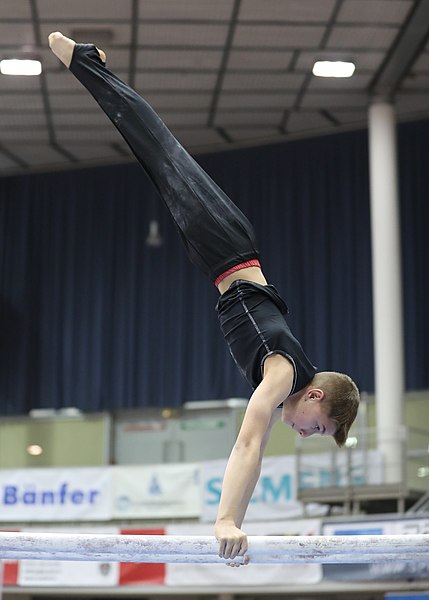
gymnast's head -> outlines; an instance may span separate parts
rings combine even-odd
[[[342,447],[347,439],[349,430],[357,415],[360,394],[356,385],[350,377],[344,374],[335,372],[318,372],[304,389],[288,398],[283,407],[282,421],[290,426],[302,437],[308,437],[313,434],[332,435],[338,447]]]

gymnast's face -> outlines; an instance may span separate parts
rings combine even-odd
[[[305,393],[302,397],[296,399],[291,397],[284,403],[282,415],[282,421],[288,425],[302,437],[308,437],[314,434],[325,435],[334,435],[336,431],[336,423],[325,414],[323,404],[324,394],[323,390],[317,389],[311,389]]]

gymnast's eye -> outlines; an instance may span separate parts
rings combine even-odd
[[[313,428],[313,430],[320,431],[321,429],[319,425],[315,425]]]

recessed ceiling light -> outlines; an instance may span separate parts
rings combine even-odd
[[[42,71],[42,67],[41,62],[37,60],[23,59],[5,59],[0,61],[0,72],[5,75],[18,75],[33,76],[40,75]]]
[[[27,447],[27,453],[33,456],[38,456],[42,454],[43,453],[43,449],[40,445],[36,444],[32,444]]]
[[[355,67],[354,63],[350,62],[338,61],[315,61],[313,68],[313,75],[321,77],[336,77],[342,78],[351,77],[355,71]]]
[[[420,478],[424,478],[429,476],[429,467],[425,466],[424,466],[417,468],[417,476]]]

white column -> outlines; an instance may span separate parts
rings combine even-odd
[[[403,454],[403,406],[404,382],[403,337],[402,286],[401,269],[397,161],[396,150],[395,113],[391,103],[376,101],[369,107],[369,145],[370,167],[371,222],[373,303],[376,413],[377,445],[385,460],[385,483],[401,482]]]

